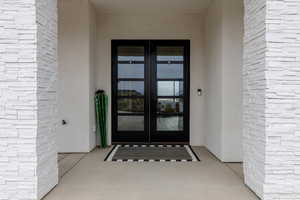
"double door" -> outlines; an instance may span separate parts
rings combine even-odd
[[[189,56],[190,46],[188,40],[113,40],[112,45],[112,143],[189,143]]]

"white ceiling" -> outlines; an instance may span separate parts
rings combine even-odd
[[[200,13],[204,11],[208,7],[211,0],[91,0],[94,5],[99,13],[123,14],[155,14],[176,13]]]

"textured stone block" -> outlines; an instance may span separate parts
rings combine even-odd
[[[245,178],[246,184],[263,199],[272,200],[291,199],[299,199],[300,195],[299,190],[300,181],[299,170],[299,161],[300,143],[299,139],[300,115],[300,76],[299,72],[300,48],[300,1],[296,0],[245,0],[245,26],[243,78],[244,82],[244,153]]]
[[[56,120],[56,104],[57,48],[57,10],[56,0],[0,0],[0,199],[29,200],[34,200],[39,199],[54,187],[58,181],[56,146],[55,142]]]

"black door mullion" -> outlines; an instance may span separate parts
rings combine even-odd
[[[184,81],[184,79],[182,78],[157,78],[157,81]]]
[[[190,129],[190,89],[190,41],[187,41],[185,45],[184,54],[185,54],[184,57],[185,57],[184,62],[185,67],[184,70],[184,80],[185,78],[184,85],[184,93],[185,97],[184,102],[184,117],[185,119],[184,124],[185,134],[188,141],[190,140],[190,133],[189,135]]]
[[[150,80],[151,82],[150,75],[151,71],[150,73],[151,66],[150,59],[149,54],[150,56],[150,49],[149,45],[150,45],[149,41],[145,41],[146,45],[145,50],[146,48],[145,67],[145,104],[147,111],[145,114],[145,120],[146,136],[145,141],[146,139],[146,143],[149,143],[151,139],[149,138],[151,137],[150,130],[151,132],[150,125],[150,116],[151,109],[150,102],[151,91],[150,87],[151,85]]]
[[[143,78],[117,78],[117,81],[145,81],[145,79]]]
[[[142,61],[118,61],[118,64],[143,64],[146,62]]]
[[[155,62],[156,52],[155,47],[152,42],[149,41],[149,53],[150,51],[149,58],[149,67],[150,65],[149,72],[149,84],[150,93],[149,91],[150,96],[149,99],[150,101],[149,106],[150,104],[150,108],[149,129],[150,127],[149,136],[149,142],[153,141],[152,140],[152,133],[156,126],[155,116],[156,110],[156,94],[155,90],[157,86],[155,85],[157,84],[155,78],[156,70],[154,66],[155,66]]]
[[[179,98],[183,99],[186,97],[182,96],[160,96],[158,95],[155,97],[159,98],[172,99],[176,98],[181,99]]]

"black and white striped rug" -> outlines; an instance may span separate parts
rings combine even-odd
[[[200,161],[199,157],[196,155],[191,146],[187,145],[115,145],[106,157],[104,161],[123,162],[195,162]]]

